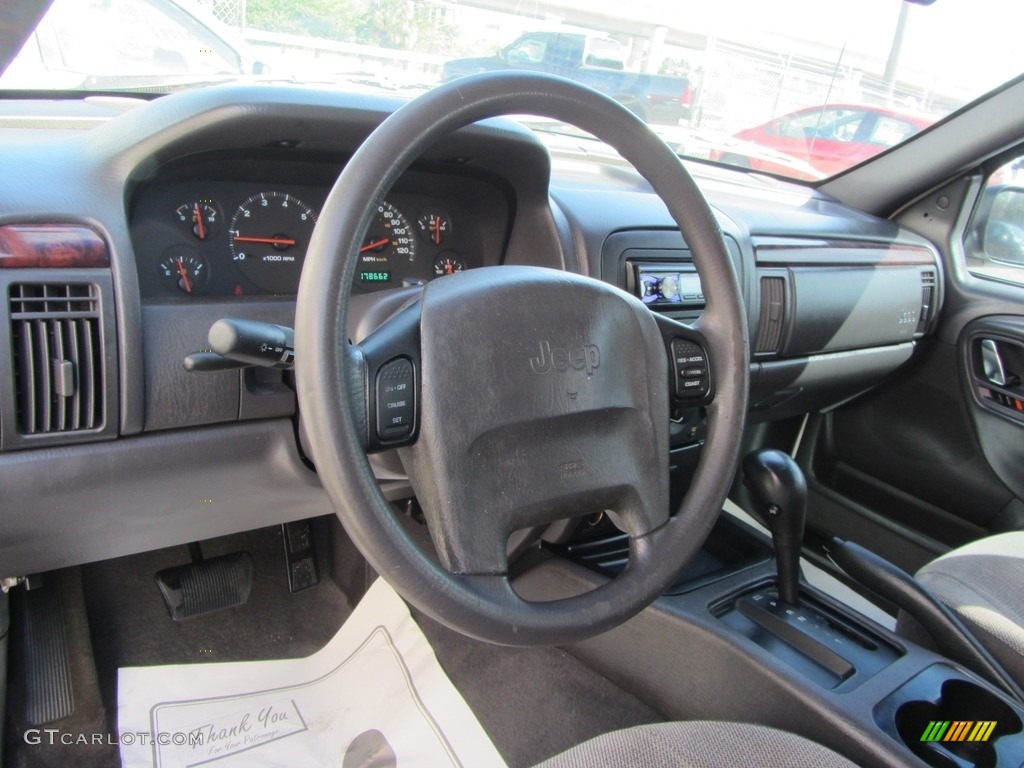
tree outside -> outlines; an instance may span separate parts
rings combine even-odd
[[[422,0],[247,0],[246,26],[256,29],[268,29],[295,34],[394,49],[427,52],[449,47],[456,40],[456,28],[445,20],[444,7]]]

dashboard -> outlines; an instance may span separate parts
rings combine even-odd
[[[290,372],[258,368],[192,373],[182,359],[206,346],[211,325],[223,317],[292,325],[305,248],[341,169],[370,133],[401,104],[395,100],[312,88],[227,84],[143,102],[100,124],[43,132],[0,125],[0,279],[7,299],[0,303],[0,371],[0,465],[10,497],[22,500],[17,514],[0,515],[0,557],[12,572],[37,572],[325,514],[333,511],[303,444],[302,413]],[[534,132],[508,119],[474,124],[441,139],[404,173],[376,205],[359,253],[348,335],[357,341],[427,285],[454,272],[498,265],[527,265],[579,273],[628,291],[656,311],[686,322],[699,317],[706,300],[688,245],[645,179],[592,145],[547,147]],[[828,407],[872,388],[912,358],[917,341],[934,332],[944,279],[934,246],[916,234],[843,205],[807,187],[731,170],[694,166],[692,170],[715,213],[739,282],[751,329],[751,419],[776,419]],[[672,416],[673,467],[679,467],[680,490],[702,447],[700,408]],[[405,499],[411,490],[398,456],[393,450],[373,456],[373,468],[388,498]],[[91,378],[76,388],[74,373],[88,370]]]
[[[342,165],[334,158],[276,160],[273,153],[242,159],[214,154],[163,169],[137,191],[129,219],[142,299],[180,300],[256,296],[295,296],[306,251],[324,202]],[[356,294],[417,285],[467,269],[498,264],[510,228],[509,201],[498,187],[464,173],[413,172],[406,174],[384,200],[379,201],[358,255],[359,264],[353,287]]]

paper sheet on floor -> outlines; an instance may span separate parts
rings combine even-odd
[[[398,595],[379,578],[335,637],[320,651],[305,659],[132,668],[119,669],[118,712],[122,765],[179,768],[204,765],[219,768],[276,766],[358,768],[400,768],[452,766],[488,767],[505,765],[478,721],[439,665],[427,641]]]

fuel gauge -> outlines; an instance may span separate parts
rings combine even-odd
[[[201,200],[183,204],[177,207],[175,214],[179,224],[188,230],[197,240],[204,241],[215,235],[218,229],[221,217],[218,207],[211,200]]]
[[[189,295],[200,292],[207,282],[208,274],[208,268],[206,262],[196,253],[192,249],[182,246],[175,246],[167,250],[159,263],[158,268],[162,284],[170,290],[177,290]]]

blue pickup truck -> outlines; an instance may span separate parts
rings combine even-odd
[[[685,77],[634,72],[625,69],[622,45],[614,40],[582,34],[555,32],[531,32],[523,35],[491,57],[462,58],[449,61],[444,65],[442,78],[445,82],[477,72],[504,70],[532,70],[558,75],[578,81],[612,97],[649,123],[675,124],[689,115],[692,91],[689,79]]]

